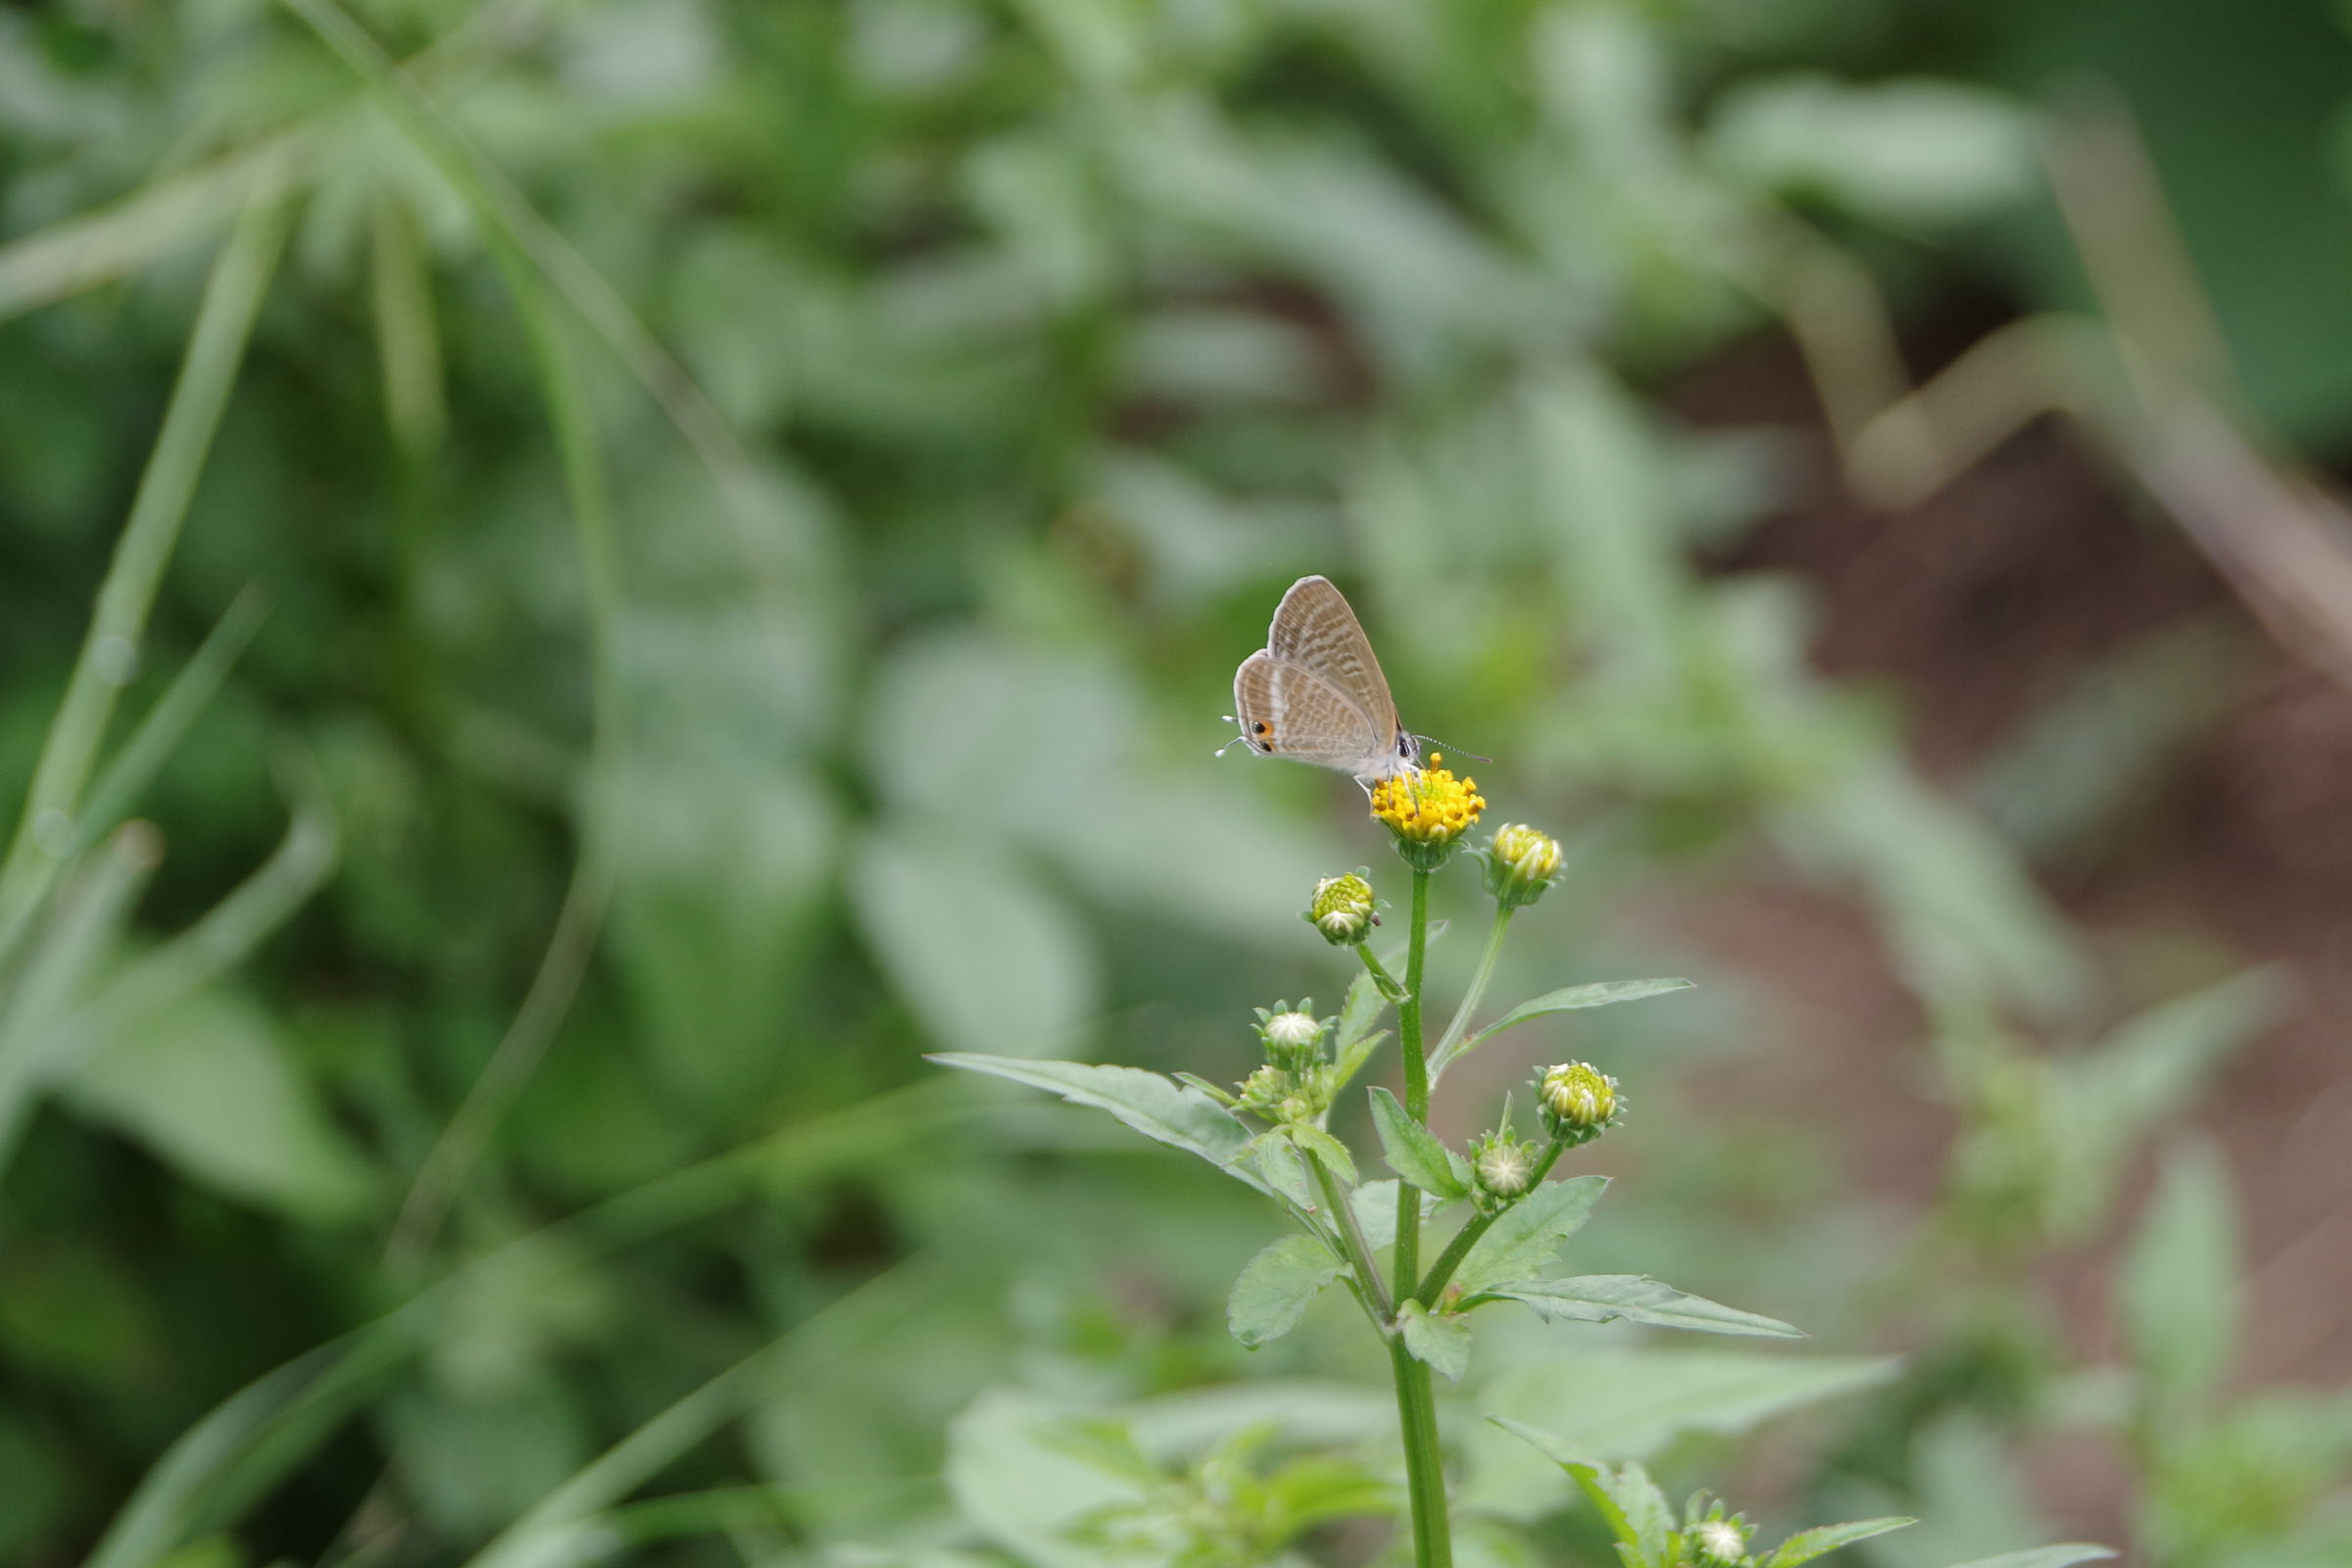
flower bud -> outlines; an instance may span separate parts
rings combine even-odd
[[[1352,873],[1324,879],[1317,884],[1304,917],[1335,947],[1364,942],[1371,928],[1379,923],[1370,884],[1360,875]]]
[[[1749,1530],[1740,1515],[1722,1516],[1719,1503],[1714,1513],[1690,1527],[1689,1538],[1695,1553],[1697,1563],[1706,1568],[1730,1568],[1745,1560]]]
[[[1615,1079],[1583,1062],[1557,1064],[1545,1070],[1537,1088],[1549,1130],[1557,1137],[1569,1138],[1582,1144],[1615,1123],[1619,1112]]]
[[[1461,836],[1475,824],[1486,804],[1473,778],[1456,779],[1451,771],[1440,765],[1442,755],[1432,752],[1429,766],[1380,780],[1372,787],[1371,813],[1390,827],[1399,856],[1416,870],[1434,871],[1449,857]]]
[[[1524,1195],[1532,1185],[1539,1152],[1535,1147],[1504,1132],[1488,1134],[1473,1144],[1470,1153],[1474,1178],[1481,1193],[1501,1200],[1514,1200]]]
[[[1487,891],[1500,903],[1513,906],[1532,905],[1545,891],[1561,866],[1561,848],[1556,840],[1528,825],[1504,824],[1496,832],[1485,855]]]
[[[1328,1025],[1312,1016],[1310,998],[1295,1010],[1278,1002],[1276,1010],[1257,1009],[1259,1021],[1257,1028],[1268,1063],[1289,1071],[1300,1071],[1323,1060],[1322,1044]]]

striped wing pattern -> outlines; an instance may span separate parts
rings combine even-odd
[[[1278,606],[1269,632],[1267,648],[1251,655],[1236,672],[1235,699],[1245,741],[1258,752],[1339,769],[1365,780],[1389,776],[1404,768],[1409,744],[1401,740],[1389,688],[1365,634],[1344,597],[1326,578],[1311,575],[1297,581]]]

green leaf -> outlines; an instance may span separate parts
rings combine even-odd
[[[375,1174],[299,1072],[273,1019],[261,1005],[238,993],[211,988],[150,1014],[105,1041],[61,1087],[66,1101],[79,1113],[112,1123],[198,1182],[320,1222],[349,1220],[364,1210],[376,1185]]]
[[[1138,1068],[945,1052],[927,1057],[940,1064],[994,1076],[1057,1093],[1067,1102],[1105,1110],[1121,1122],[1154,1140],[1199,1155],[1265,1191],[1267,1186],[1258,1177],[1237,1170],[1235,1164],[1248,1151],[1252,1138],[1246,1126],[1205,1094]]]
[[[1607,1177],[1582,1176],[1558,1182],[1547,1182],[1505,1212],[1473,1248],[1456,1272],[1454,1282],[1466,1296],[1475,1294],[1497,1282],[1525,1280],[1552,1262],[1560,1247],[1583,1226],[1607,1184]]]
[[[1683,1293],[1643,1275],[1594,1275],[1548,1281],[1517,1281],[1483,1287],[1479,1295],[1522,1301],[1547,1321],[1608,1322],[1615,1319],[1660,1327],[1741,1336],[1803,1338],[1802,1332],[1786,1323]]]
[[[1389,1004],[1369,969],[1356,974],[1348,989],[1336,1027],[1333,1047],[1335,1057],[1345,1068],[1350,1053],[1368,1038],[1371,1026]]]
[[[2114,1548],[2098,1544],[2074,1543],[2020,1550],[1953,1565],[1952,1568],[2071,1568],[2075,1564],[2117,1557],[2118,1553]]]
[[[1560,1011],[1591,1008],[1658,996],[1694,988],[1693,983],[1683,978],[1663,978],[1640,980],[1591,983],[1553,991],[1515,1007],[1493,1024],[1473,1035],[1454,1053],[1455,1059],[1495,1035],[1537,1017]]]
[[[1257,1134],[1227,1168],[1240,1179],[1285,1199],[1303,1209],[1316,1212],[1324,1206],[1322,1197],[1310,1177],[1302,1157],[1280,1130]]]
[[[2122,1268],[2121,1312],[2125,1333],[2151,1393],[2167,1400],[2192,1399],[2212,1389],[2233,1360],[2237,1341],[2239,1250],[2233,1200],[2228,1171],[2211,1145],[2197,1140],[2173,1150]]]
[[[1632,1568],[1666,1568],[1674,1520],[1670,1502],[1638,1462],[1629,1462],[1615,1471],[1549,1432],[1506,1417],[1490,1416],[1492,1423],[1519,1438],[1565,1470],[1592,1502],[1616,1541],[1633,1551]]]
[[[1393,1178],[1365,1183],[1349,1192],[1349,1202],[1358,1224],[1375,1250],[1394,1244],[1397,1206],[1397,1194],[1403,1184]],[[1426,1219],[1436,1206],[1436,1200],[1425,1194],[1418,1199],[1421,1217]]]
[[[1397,1309],[1397,1325],[1409,1353],[1457,1384],[1467,1369],[1471,1343],[1471,1325],[1458,1314],[1431,1313],[1419,1301],[1407,1300]]]
[[[1412,1119],[1389,1090],[1375,1086],[1370,1092],[1373,1120],[1388,1165],[1412,1186],[1441,1199],[1453,1200],[1468,1196],[1468,1185],[1456,1171],[1448,1151],[1426,1127]]]
[[[1854,1543],[1915,1524],[1912,1518],[1891,1516],[1808,1529],[1790,1537],[1760,1561],[1759,1568],[1791,1568]]]
[[[1301,1152],[1311,1153],[1339,1178],[1344,1187],[1351,1189],[1358,1184],[1358,1174],[1351,1155],[1345,1145],[1327,1131],[1309,1124],[1300,1123],[1286,1127],[1283,1132]]]
[[[1252,1349],[1290,1333],[1315,1297],[1341,1274],[1341,1264],[1326,1246],[1312,1237],[1295,1234],[1281,1238],[1258,1252],[1247,1264],[1232,1289],[1227,1309],[1229,1331],[1235,1340]]]

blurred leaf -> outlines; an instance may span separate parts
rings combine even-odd
[[[1642,1275],[1593,1275],[1547,1281],[1519,1281],[1482,1286],[1479,1295],[1521,1301],[1547,1321],[1606,1322],[1618,1319],[1652,1326],[1732,1335],[1803,1338],[1803,1332],[1776,1319],[1729,1307],[1676,1290]]]
[[[1097,981],[1091,944],[1075,918],[1007,856],[947,832],[901,824],[866,833],[857,843],[850,861],[851,901],[870,949],[932,1037],[950,1048],[986,1053],[1040,1054],[1069,1040],[1095,1004]]]
[[[1418,1301],[1406,1299],[1396,1310],[1396,1323],[1410,1353],[1457,1385],[1468,1367],[1472,1331],[1467,1319],[1452,1313],[1432,1313]]]
[[[1782,1414],[1886,1383],[1895,1377],[1901,1362],[1887,1357],[1819,1356],[1710,1349],[1592,1349],[1513,1365],[1488,1382],[1477,1396],[1480,1412],[1542,1427],[1578,1451],[1605,1457],[1649,1457],[1685,1431],[1736,1436]],[[1556,1506],[1565,1490],[1520,1442],[1475,1427],[1464,1439],[1470,1473],[1462,1504],[1524,1520]]]
[[[1390,1168],[1417,1188],[1443,1200],[1459,1200],[1469,1195],[1465,1168],[1456,1170],[1457,1160],[1426,1127],[1412,1120],[1388,1090],[1377,1085],[1370,1090],[1373,1122]]]
[[[99,1045],[60,1090],[75,1111],[117,1126],[193,1179],[315,1223],[340,1223],[359,1217],[379,1189],[375,1174],[318,1102],[295,1067],[270,1014],[242,994],[216,989],[197,993]]]
[[[2119,1554],[2113,1547],[2082,1544],[2065,1544],[2011,1552],[1955,1565],[1951,1568],[2071,1568],[2075,1564],[2112,1558]]]
[[[1588,1175],[1543,1184],[1500,1216],[1463,1259],[1451,1283],[1467,1298],[1497,1282],[1528,1279],[1553,1262],[1562,1245],[1584,1225],[1609,1182],[1605,1177]]]
[[[1886,81],[1852,87],[1813,74],[1741,82],[1717,101],[1706,134],[1710,156],[1725,171],[1783,194],[1824,198],[1867,219],[1897,228],[1951,225],[1981,220],[2028,196],[2038,182],[2032,122],[2023,106],[1992,90],[1945,81]]]
[[[2286,1001],[2282,980],[2275,970],[2252,970],[2189,995],[2154,1006],[2133,1017],[2089,1051],[2050,1060],[2050,1078],[2059,1133],[2053,1149],[2061,1162],[2061,1228],[2081,1234],[2103,1218],[2124,1169],[2143,1136],[2180,1113],[2228,1054],[2277,1019]]]
[[[1251,1349],[1291,1332],[1318,1293],[1339,1277],[1343,1267],[1327,1246],[1315,1238],[1296,1234],[1281,1238],[1254,1255],[1235,1283],[1227,1307],[1228,1330],[1237,1341]]]
[[[1349,1205],[1374,1251],[1393,1245],[1398,1209],[1398,1191],[1403,1184],[1394,1178],[1363,1183],[1348,1194]],[[1418,1200],[1421,1215],[1425,1221],[1436,1209],[1436,1200],[1425,1194]]]
[[[2194,1403],[2214,1390],[2235,1357],[2239,1312],[2240,1241],[2230,1175],[2216,1149],[2202,1140],[2187,1140],[2173,1148],[2120,1272],[2119,1310],[2127,1343],[2146,1384],[2151,1405],[2166,1421],[2184,1420]]]
[[[791,1060],[776,1049],[781,1004],[802,975],[839,835],[836,808],[815,782],[798,771],[704,759],[636,760],[617,782],[609,832],[619,861],[612,936],[656,1046],[647,1057],[657,1073],[710,1104],[766,1091]]]
[[[1913,1525],[1917,1520],[1901,1517],[1886,1517],[1812,1528],[1793,1535],[1760,1560],[1757,1568],[1791,1568],[1857,1542]]]

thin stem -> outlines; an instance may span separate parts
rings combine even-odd
[[[1405,1458],[1416,1568],[1451,1568],[1448,1517],[1430,1368],[1411,1355],[1399,1333],[1392,1333],[1389,1341]],[[1429,1073],[1423,1050],[1422,998],[1427,941],[1429,872],[1414,869],[1404,991],[1397,1003],[1407,1115],[1426,1126],[1430,1101]],[[1395,1245],[1395,1295],[1399,1306],[1407,1298],[1419,1274],[1420,1193],[1408,1183],[1399,1183]]]
[[[1386,1286],[1377,1270],[1371,1250],[1344,1192],[1320,1156],[1310,1151],[1303,1151],[1331,1212],[1331,1226],[1338,1233],[1353,1268],[1363,1284],[1370,1304],[1377,1307],[1375,1325],[1387,1333],[1391,1310]]]
[[[1404,989],[1376,957],[1368,942],[1356,943],[1355,948],[1365,966],[1385,996],[1395,1002],[1404,995]]]
[[[1540,1158],[1532,1173],[1525,1193],[1491,1212],[1476,1215],[1460,1229],[1415,1290],[1413,1298],[1434,1306],[1458,1266],[1476,1244],[1508,1209],[1538,1189],[1568,1145],[1566,1139],[1554,1139]]]
[[[1426,956],[1428,871],[1414,869],[1404,993],[1397,1003],[1400,1046],[1404,1071],[1404,1107],[1413,1121],[1427,1125],[1430,1099],[1427,1066],[1423,1047],[1421,996]],[[1408,1298],[1419,1273],[1419,1192],[1408,1183],[1399,1183],[1395,1242],[1395,1298],[1399,1305]]]
[[[85,785],[121,693],[132,677],[139,639],[232,389],[288,225],[282,193],[274,181],[256,187],[232,235],[213,265],[180,370],[129,513],[99,589],[87,632],[43,746],[13,841],[0,870],[0,923],[17,924],[17,911],[33,900],[69,845]]]
[[[1407,1474],[1407,1491],[1413,1537],[1415,1568],[1451,1568],[1450,1539],[1441,1453],[1439,1449],[1434,1394],[1429,1366],[1413,1357],[1399,1333],[1389,1342]]]
[[[1430,1074],[1433,1085],[1449,1061],[1456,1055],[1465,1030],[1474,1014],[1492,978],[1515,906],[1498,900],[1494,920],[1486,946],[1468,988],[1430,1059]]]

